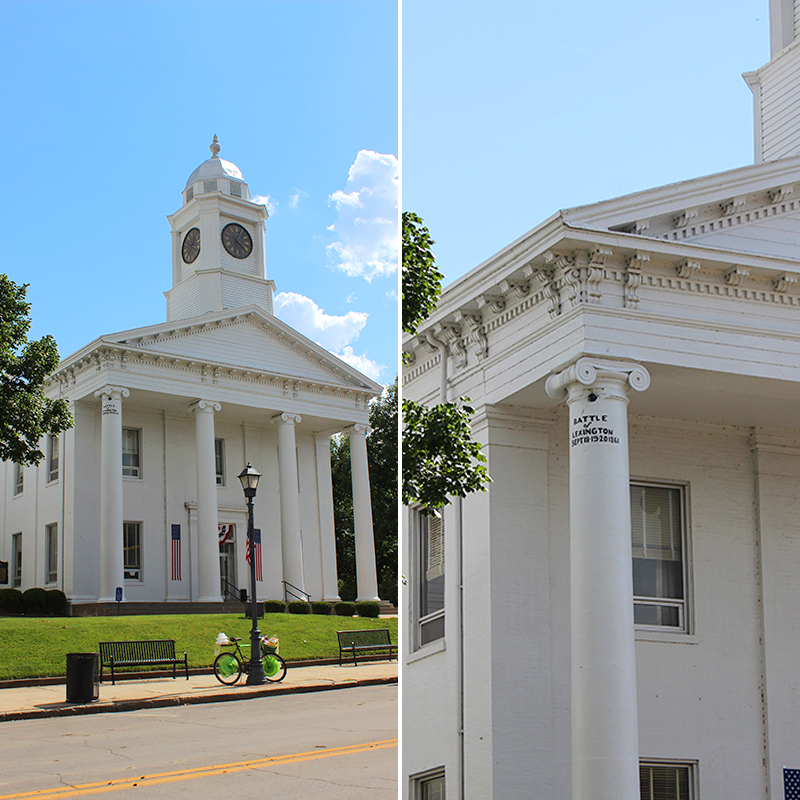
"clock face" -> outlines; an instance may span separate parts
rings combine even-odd
[[[241,259],[247,258],[252,251],[253,246],[251,237],[247,230],[242,226],[236,223],[230,223],[224,227],[221,236],[223,245],[228,253],[236,258]]]
[[[184,238],[182,246],[182,257],[185,263],[190,264],[194,262],[200,253],[200,232],[198,228],[193,228],[189,230]]]

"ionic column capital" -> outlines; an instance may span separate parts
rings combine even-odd
[[[194,413],[198,411],[202,411],[217,412],[221,410],[221,404],[217,402],[202,399],[190,403],[189,408],[190,412]]]
[[[546,393],[552,398],[560,401],[567,399],[569,387],[577,384],[582,387],[590,387],[599,382],[618,382],[639,391],[644,391],[650,386],[650,375],[645,367],[635,362],[616,360],[588,356],[582,357],[562,371],[549,376],[545,384]]]
[[[102,389],[95,392],[93,396],[97,399],[101,399],[105,397],[116,400],[120,400],[123,398],[127,398],[130,394],[130,390],[124,387],[107,385]]]
[[[302,419],[300,415],[283,412],[272,417],[270,421],[274,424],[283,423],[299,424]]]
[[[343,431],[349,435],[355,434],[365,436],[370,433],[372,429],[371,429],[369,425],[364,423],[356,423],[352,425],[344,428]]]

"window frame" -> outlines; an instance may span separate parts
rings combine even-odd
[[[143,583],[142,532],[142,522],[126,520],[123,524],[123,578],[126,583]],[[130,565],[128,561],[128,555],[132,549],[138,554],[138,565]],[[135,529],[135,544],[132,546],[128,544],[127,538]]]
[[[691,550],[689,500],[689,484],[674,481],[630,478],[630,488],[639,487],[673,490],[678,492],[680,533],[681,537],[681,570],[683,586],[683,598],[654,597],[634,594],[633,601],[635,605],[676,608],[678,615],[678,625],[666,625],[633,623],[637,634],[676,635],[682,637],[693,633],[692,606],[692,589]],[[631,564],[633,570],[633,530],[631,536],[632,555]]]
[[[45,584],[58,584],[58,523],[45,524]]]
[[[142,480],[142,428],[122,427],[122,470],[123,478],[128,478],[138,480]],[[136,451],[126,451],[126,433],[136,433]],[[136,457],[136,464],[125,465],[125,456],[133,453]]]
[[[697,767],[698,765],[696,761],[675,761],[664,759],[641,759],[639,763],[640,789],[642,781],[642,771],[646,769],[685,769],[687,772],[687,779],[686,783],[687,793],[686,797],[681,796],[677,798],[669,798],[666,800],[694,800],[698,797],[697,776]],[[651,791],[651,796],[642,798],[640,793],[640,800],[654,800]]]
[[[23,554],[23,541],[22,532],[17,532],[12,535],[12,547],[11,584],[12,588],[21,588],[22,584]]]
[[[48,435],[47,440],[47,479],[46,483],[53,483],[59,479],[60,444],[59,440],[59,436]]]
[[[215,438],[215,462],[216,482],[217,486],[225,487],[225,479],[225,438]]]
[[[24,465],[14,462],[13,467],[13,496],[20,496],[24,491]]]
[[[411,514],[412,548],[411,558],[412,568],[412,642],[414,651],[442,645],[445,638],[446,601],[445,596],[447,582],[444,552],[444,519],[442,515],[424,515],[420,506],[409,509]],[[429,532],[430,520],[437,520],[441,528],[441,575],[437,576],[443,578],[441,606],[423,614],[425,603],[424,597],[431,579],[427,576],[428,570],[426,563],[429,544],[427,539]],[[441,624],[441,634],[426,639],[425,629],[431,630]]]
[[[429,785],[436,781],[442,781],[441,785],[442,793],[438,798],[434,796],[433,800],[446,800],[446,772],[444,767],[439,767],[411,776],[411,790],[410,794],[411,800],[432,800],[430,794],[425,793],[426,785]]]

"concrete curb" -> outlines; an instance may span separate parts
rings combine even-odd
[[[244,700],[268,696],[305,693],[379,685],[398,684],[398,677],[375,678],[327,684],[317,684],[302,686],[283,686],[279,684],[268,684],[263,687],[251,688],[245,686],[231,687],[228,691],[202,695],[194,694],[177,697],[152,698],[110,702],[104,703],[100,701],[86,704],[66,705],[53,708],[39,708],[0,713],[0,723],[18,720],[28,720],[44,718],[131,711],[147,708],[154,708]]]

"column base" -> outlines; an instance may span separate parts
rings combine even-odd
[[[100,597],[94,602],[101,603],[114,603],[119,602],[116,600],[116,596],[112,596],[108,597]],[[126,598],[124,596],[120,602],[126,602]]]
[[[215,595],[211,596],[203,596],[196,598],[195,602],[217,602],[222,603],[223,599],[221,595]]]
[[[323,602],[335,603],[340,602],[341,602],[341,597],[337,595],[338,596],[328,597],[324,597],[322,598]]]
[[[356,598],[356,602],[369,601],[381,602],[381,599],[377,596],[369,596],[365,597],[358,597]]]

